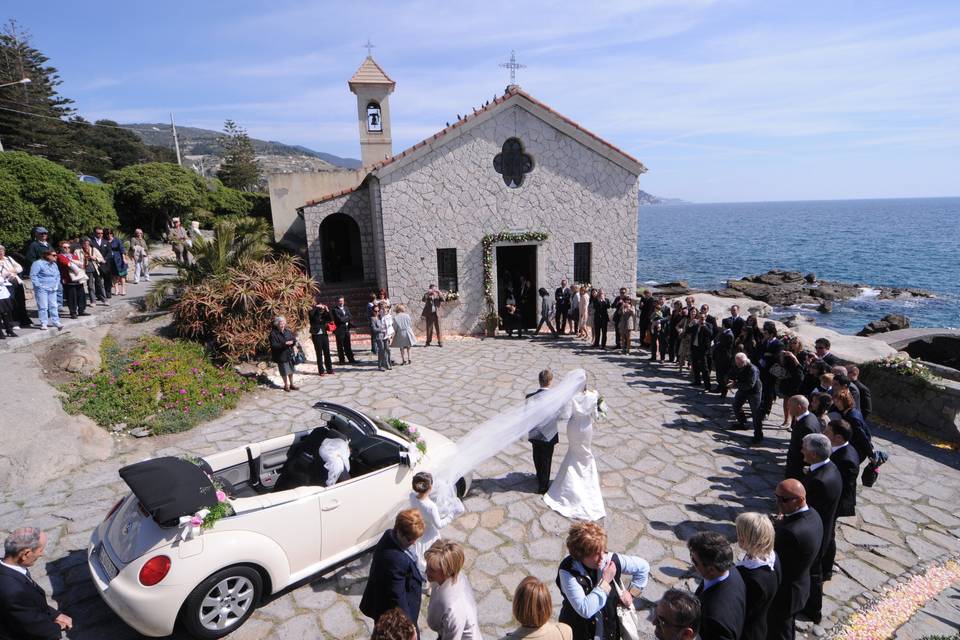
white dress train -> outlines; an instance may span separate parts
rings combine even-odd
[[[567,518],[594,521],[604,518],[606,514],[602,496],[597,465],[591,450],[594,420],[598,415],[597,401],[599,396],[596,391],[584,391],[575,395],[568,410],[570,416],[567,425],[568,449],[557,475],[543,499],[548,506]]]

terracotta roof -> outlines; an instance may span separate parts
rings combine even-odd
[[[579,124],[554,110],[525,92],[516,85],[509,85],[505,93],[479,109],[474,109],[472,113],[439,131],[430,137],[421,141],[393,156],[363,169],[374,172],[395,162],[411,154],[417,150],[472,121],[479,116],[517,97],[521,97],[534,104],[620,155],[641,166],[641,172],[646,172],[646,168],[639,160],[585,128]]]
[[[354,84],[377,84],[388,85],[393,89],[395,83],[374,60],[371,56],[367,56],[361,65],[348,82],[348,84],[352,90]]]
[[[320,198],[308,201],[298,209],[316,205],[331,200],[344,196],[357,191],[364,185],[365,180],[355,187],[345,189],[328,194]]]

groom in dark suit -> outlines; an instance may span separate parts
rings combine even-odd
[[[550,476],[554,449],[558,441],[557,423],[558,415],[552,415],[531,429],[528,435],[528,439],[531,443],[533,451],[533,457],[538,487],[537,492],[542,495],[548,491],[550,483]],[[539,374],[540,389],[527,395],[525,399],[529,399],[548,389],[552,385],[553,375],[550,369],[544,369]]]
[[[0,640],[59,640],[62,631],[72,629],[72,618],[48,606],[45,592],[32,578],[29,569],[43,554],[47,538],[46,534],[37,528],[28,527],[14,530],[5,541],[3,561],[0,565]]]
[[[425,532],[425,524],[418,509],[408,509],[397,513],[394,528],[386,531],[374,548],[369,578],[366,584],[359,607],[362,613],[376,621],[383,613],[395,607],[401,608],[416,626],[421,606],[421,595],[425,578],[418,568],[414,555],[408,552],[410,548]]]

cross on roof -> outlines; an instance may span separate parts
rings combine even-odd
[[[516,69],[526,68],[526,65],[522,64],[516,62],[515,51],[511,49],[511,55],[509,63],[500,63],[499,66],[510,70],[510,85],[516,85]]]
[[[368,37],[366,44],[361,46],[368,49],[368,57],[372,57],[372,49],[375,48],[375,45],[371,43],[370,39]]]

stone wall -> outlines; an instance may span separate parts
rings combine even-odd
[[[336,213],[343,213],[354,219],[359,224],[362,253],[362,262],[365,282],[376,280],[376,269],[374,255],[374,236],[368,188],[364,187],[358,190],[313,206],[304,208],[304,221],[307,237],[311,275],[319,284],[323,284],[323,266],[322,245],[320,237],[320,225],[327,216]]]
[[[295,173],[276,173],[268,175],[268,189],[271,201],[271,209],[275,241],[300,252],[305,243],[312,242],[315,238],[306,233],[304,222],[297,214],[297,209],[309,201],[339,191],[357,186],[365,174],[359,171],[342,169],[327,171],[314,171]]]
[[[444,326],[451,332],[466,333],[476,330],[478,318],[484,312],[482,236],[499,232],[543,231],[550,237],[538,245],[538,286],[545,286],[552,292],[563,276],[572,279],[574,242],[592,242],[592,282],[611,292],[622,286],[635,287],[638,177],[516,105],[500,112],[405,166],[380,177],[385,260],[390,297],[394,302],[417,302],[428,285],[437,281],[437,248],[456,248],[461,300],[444,308]],[[518,137],[535,164],[519,188],[508,188],[492,165],[506,138]]]
[[[936,383],[944,388],[938,389],[914,378],[870,368],[862,373],[863,382],[871,389],[874,413],[895,424],[924,431],[944,440],[960,443],[960,383],[949,380],[941,380]]]

